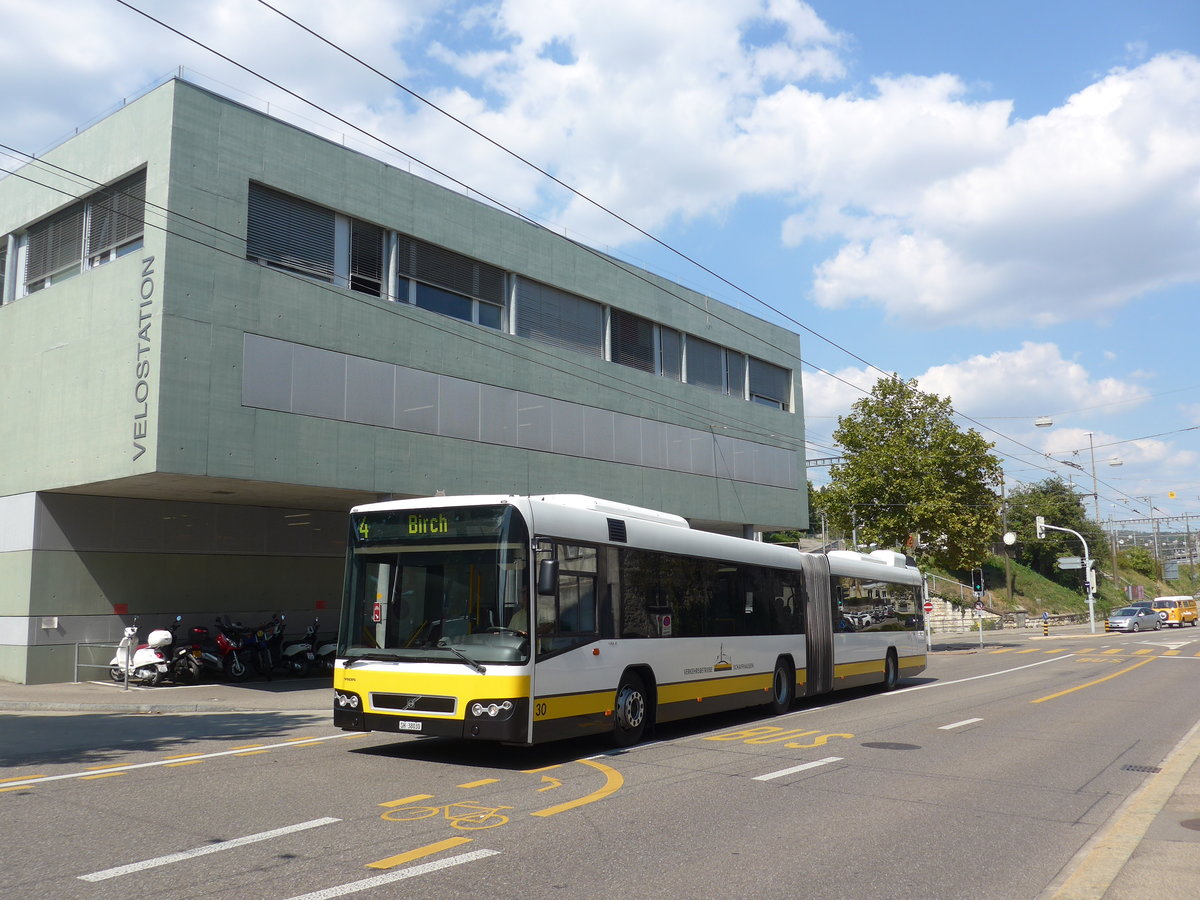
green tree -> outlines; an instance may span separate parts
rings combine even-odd
[[[1009,529],[1017,534],[1020,540],[1016,556],[1017,561],[1049,579],[1065,586],[1079,588],[1082,578],[1079,570],[1059,570],[1056,559],[1065,556],[1081,556],[1083,547],[1075,536],[1063,532],[1048,530],[1044,539],[1036,539],[1035,517],[1042,516],[1047,524],[1074,530],[1083,535],[1093,558],[1103,557],[1107,544],[1105,533],[1089,518],[1082,498],[1061,478],[1052,476],[1034,484],[1021,486],[1012,492],[1008,499],[1007,517]]]
[[[855,403],[850,414],[840,418],[834,438],[841,447],[844,463],[831,467],[831,484],[821,492],[821,505],[833,526],[857,533],[858,543],[903,548],[911,535],[919,536],[918,553],[934,564],[958,571],[983,562],[998,527],[1000,462],[990,451],[993,446],[973,430],[963,431],[953,422],[950,400],[919,391],[914,379],[906,382],[895,376],[878,380],[869,395]]]
[[[1121,566],[1151,579],[1158,579],[1158,566],[1151,552],[1144,547],[1133,547],[1120,553],[1117,560]]]

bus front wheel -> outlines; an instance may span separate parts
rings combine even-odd
[[[616,693],[613,739],[618,746],[630,746],[640,741],[645,730],[647,711],[646,689],[640,676],[632,672],[624,674]]]

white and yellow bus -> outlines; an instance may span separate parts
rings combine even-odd
[[[922,575],[903,555],[889,551],[817,553],[695,530],[678,516],[578,495],[437,497],[362,505],[351,510],[347,566],[334,683],[334,724],[346,730],[395,732],[529,744],[607,731],[619,745],[635,744],[652,724],[757,704],[776,714],[788,709],[796,697],[876,683],[887,689],[926,667]]]

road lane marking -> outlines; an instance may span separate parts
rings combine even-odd
[[[73,779],[82,779],[88,777],[77,772],[50,776],[29,776],[15,780],[13,786],[21,786]],[[170,766],[174,764],[165,759],[157,761],[137,764],[130,764],[108,767],[115,771],[122,773],[139,769]],[[194,758],[198,761],[238,755],[243,751],[229,750],[199,755]],[[271,745],[265,745],[262,749],[267,750],[294,747],[294,743],[287,742]],[[337,734],[311,740],[322,741],[342,738],[344,735]]]
[[[206,855],[338,822],[339,818],[325,817],[306,822],[229,840],[167,855],[79,876],[80,880],[96,882]]]
[[[382,807],[399,807],[408,804],[430,799],[435,795],[428,794],[421,794],[377,804]]]
[[[950,730],[967,725],[983,721],[982,718],[977,717],[938,727],[941,730]]]
[[[487,778],[458,785],[459,788],[465,789],[469,789],[495,783],[498,783],[499,779],[491,778]]]
[[[497,855],[500,851],[483,849],[462,854],[442,860],[437,860],[386,874],[290,898],[288,900],[328,900],[413,877],[424,875],[438,870]]]
[[[103,773],[84,776],[81,776],[81,780],[90,780],[120,776],[126,774],[123,772],[107,772]]]
[[[774,772],[758,776],[755,776],[753,780],[766,781],[836,762],[841,760],[841,757],[828,757],[823,759],[791,767]]]
[[[588,759],[575,760],[584,765],[590,766],[602,772],[606,777],[606,784],[596,791],[581,798],[531,813],[534,817],[547,817],[598,801],[614,793],[623,786],[624,780],[621,774],[607,765]]]
[[[999,654],[1012,652],[1015,648],[1005,648],[989,651],[994,654]]]
[[[1142,666],[1155,659],[1155,657],[1149,657],[1143,659],[1131,666],[1095,680],[1060,692],[1030,701],[1033,704],[1041,703],[1050,700],[1096,685],[1131,671]]]
[[[388,869],[432,855],[463,844],[472,842],[473,838],[455,837],[374,862],[367,864],[366,868]]]
[[[1056,656],[1039,662],[1013,668],[951,681],[937,681],[926,684],[903,688],[877,695],[882,698],[898,696],[910,692],[939,687],[949,686],[1015,672],[1057,662],[1071,658],[1070,656]],[[828,707],[820,707],[824,709]]]

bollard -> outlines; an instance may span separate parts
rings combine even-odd
[[[1049,624],[1048,619],[1043,619],[1043,635],[1048,637],[1049,629]]]

